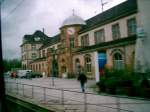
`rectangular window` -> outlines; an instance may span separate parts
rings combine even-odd
[[[32,53],[32,59],[35,59],[36,57],[36,53]]]
[[[27,48],[28,45],[25,45],[25,49],[27,52],[28,48],[27,50],[28,46]]]
[[[51,48],[48,48],[47,51],[47,56],[49,56],[51,52]]]
[[[73,48],[74,48],[74,37],[70,37],[70,47]]]
[[[81,37],[81,46],[89,46],[89,35],[87,34]]]
[[[26,53],[24,56],[25,61],[27,58],[26,57]]]
[[[90,57],[86,57],[85,59],[86,71],[88,73],[90,73],[92,71],[92,67],[91,58]]]
[[[42,56],[45,57],[46,55],[45,54],[45,50],[42,50]]]
[[[39,53],[39,58],[41,58],[41,52],[39,50],[38,55]]]
[[[23,51],[23,47],[21,47],[21,53],[25,52]]]
[[[61,48],[61,44],[59,44],[58,47],[59,50]]]
[[[31,49],[34,50],[36,50],[36,45],[31,45]]]
[[[119,39],[120,37],[120,30],[118,22],[117,24],[112,25],[112,36],[113,40]]]
[[[128,20],[127,21],[128,34],[129,36],[132,35],[136,34],[136,26],[137,28],[136,19],[134,18],[132,18]]]
[[[94,34],[95,40],[95,44],[101,43],[105,41],[105,38],[104,29],[103,29],[96,31]]]

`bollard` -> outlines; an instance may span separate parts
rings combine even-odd
[[[87,112],[87,96],[85,92],[84,93],[84,112]]]
[[[116,100],[117,112],[120,112],[120,98],[118,97],[116,97]]]
[[[10,88],[10,92],[12,92],[12,88],[11,84],[9,84]]]
[[[17,87],[16,95],[17,94],[19,93],[18,83],[16,83]]]
[[[24,84],[22,84],[23,92],[23,97],[24,95]]]
[[[34,98],[34,86],[32,84],[32,98]]]
[[[44,102],[46,102],[46,87],[43,87],[43,92]]]

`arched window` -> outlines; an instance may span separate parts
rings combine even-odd
[[[81,68],[80,67],[80,60],[77,58],[75,61],[75,70],[77,74],[79,72]]]
[[[64,61],[66,60],[62,59],[62,63],[66,62]]]
[[[91,67],[92,69],[91,57],[90,56],[86,56],[85,59],[85,64],[86,72],[91,72],[92,71]]]
[[[121,54],[117,52],[117,54],[116,52],[113,56],[113,65],[114,69],[115,69],[119,70],[124,69],[124,64],[123,59]]]
[[[67,71],[66,66],[63,66],[61,67],[62,73],[66,73]]]

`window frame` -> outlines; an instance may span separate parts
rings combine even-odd
[[[34,51],[32,50],[36,50],[36,45],[34,44],[31,45],[31,50]]]
[[[125,67],[123,56],[124,55],[119,52],[115,52],[113,55],[113,68],[116,70],[123,70]],[[119,55],[118,56],[116,59],[115,55]]]
[[[99,44],[100,43],[105,42],[105,32],[104,28],[99,30],[98,30],[94,32],[94,34],[95,44]],[[100,35],[98,37],[97,34],[100,33]]]
[[[115,40],[122,38],[121,37],[120,27],[119,23],[116,23],[112,25],[112,39]]]
[[[127,30],[128,36],[135,35],[136,33],[137,26],[137,22],[136,17],[132,17],[132,18],[127,19]],[[129,26],[129,22],[133,20],[136,20],[134,21],[135,23],[134,25],[130,24]],[[134,30],[136,31],[131,31],[134,29],[132,28],[136,28]]]
[[[32,59],[36,59],[37,58],[37,54],[35,53],[32,53],[31,56]],[[34,56],[32,55],[34,54]]]
[[[70,48],[74,48],[75,46],[74,40],[74,36],[70,36],[70,40],[69,38],[70,42]]]
[[[86,35],[81,36],[81,46],[89,46],[89,34],[84,34]]]
[[[92,71],[92,63],[91,56],[89,55],[84,57],[86,58],[84,59],[85,63],[86,72],[89,73],[93,72]],[[89,59],[88,61],[86,60]]]

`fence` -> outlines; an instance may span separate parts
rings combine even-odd
[[[135,104],[133,105],[145,104],[149,103],[150,105],[150,102],[144,102],[140,103],[134,102],[123,102],[119,100],[122,98],[116,97],[111,97],[111,101],[109,98],[109,96],[103,96],[91,93],[84,93],[76,91],[59,88],[55,88],[38,86],[34,85],[26,84],[19,83],[6,81],[6,93],[14,93],[18,95],[20,95],[24,97],[28,97],[34,99],[41,102],[42,103],[50,105],[58,105],[64,107],[64,112],[72,112],[70,111],[76,112],[80,111],[85,112],[93,112],[97,111],[102,112],[106,111],[113,112],[134,112],[132,109],[128,108],[127,109],[128,105]]]

